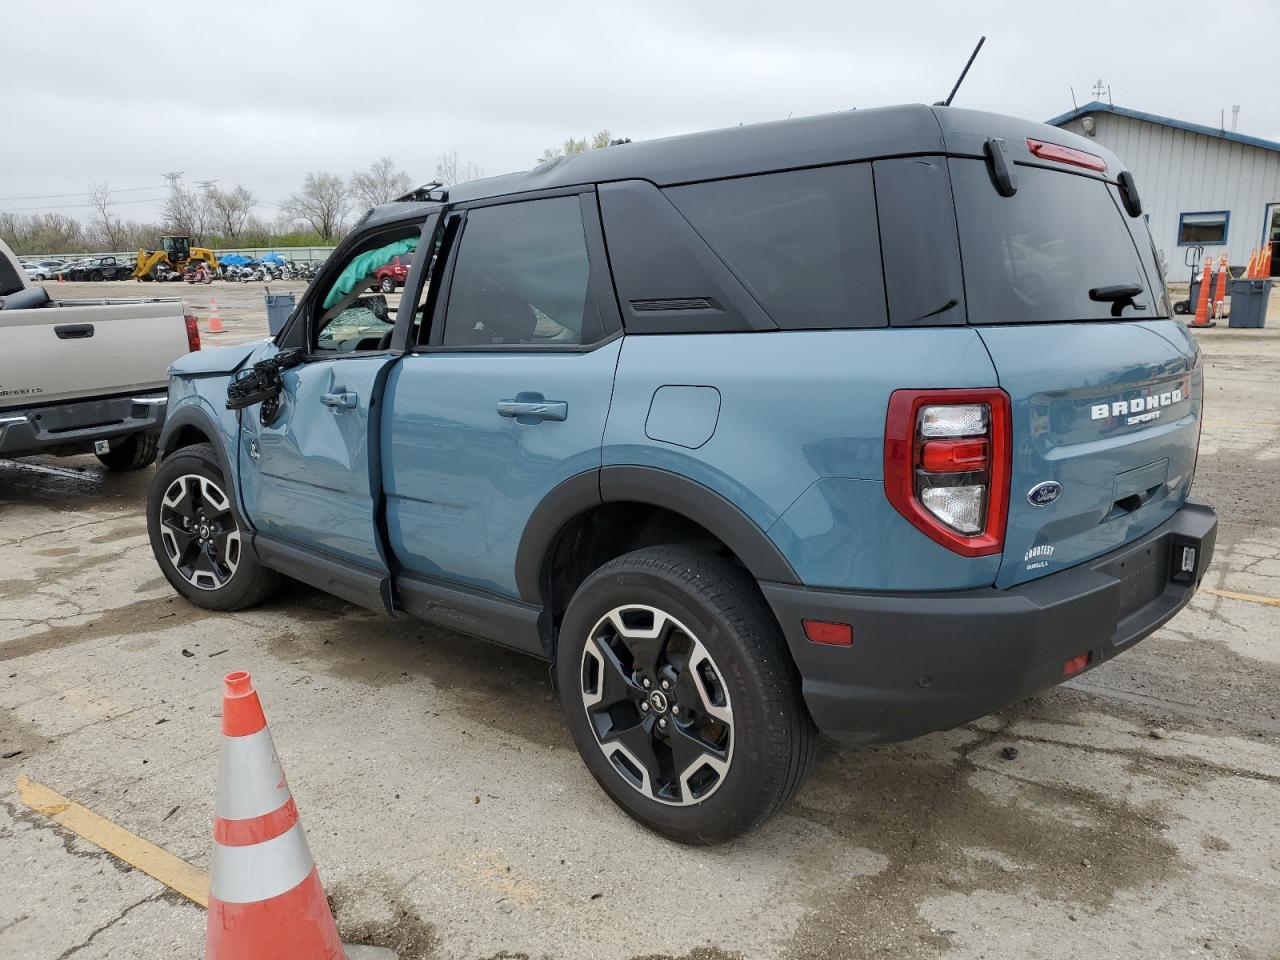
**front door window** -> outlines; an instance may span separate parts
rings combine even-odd
[[[383,292],[380,288],[379,270],[398,260],[405,263],[411,262],[419,240],[420,226],[398,233],[376,237],[353,253],[333,279],[315,309],[311,349],[316,354],[340,354],[386,351],[389,347],[400,297],[398,290]]]

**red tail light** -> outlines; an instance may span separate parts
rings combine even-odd
[[[200,333],[196,317],[188,314],[184,318],[189,351],[193,352],[201,350],[201,344]]]
[[[1031,153],[1038,158],[1063,163],[1074,165],[1101,172],[1106,171],[1106,162],[1100,157],[1084,151],[1048,142],[1028,138],[1026,142]]]
[[[979,389],[899,390],[890,396],[885,428],[884,483],[889,502],[914,526],[936,542],[961,555],[974,558],[1002,552],[1007,515],[1011,464],[1010,406],[1009,396],[998,388]]]

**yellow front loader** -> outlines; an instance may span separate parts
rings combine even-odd
[[[207,262],[211,268],[216,269],[219,265],[215,253],[209,249],[190,246],[190,236],[167,236],[162,238],[162,249],[154,251],[139,249],[133,277],[142,280],[158,279],[156,269],[162,265],[179,274],[193,260]]]

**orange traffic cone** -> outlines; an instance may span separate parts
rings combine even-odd
[[[205,960],[345,960],[345,954],[258,698],[247,672],[227,674],[223,698],[222,735],[214,818],[214,849],[211,863]]]
[[[1269,242],[1266,245],[1261,258],[1258,276],[1264,279],[1271,278],[1272,258],[1272,248],[1273,244]]]
[[[221,333],[225,331],[222,320],[219,314],[216,302],[216,298],[211,298],[211,313],[209,318],[208,333]]]
[[[1225,253],[1220,256],[1218,269],[1215,280],[1213,296],[1213,314],[1215,318],[1220,318],[1224,315],[1227,292],[1227,281],[1230,275],[1227,257]]]
[[[1212,258],[1206,258],[1198,295],[1194,319],[1191,326],[1201,328],[1217,326],[1209,318],[1209,308],[1212,262]]]
[[[1255,249],[1251,251],[1249,260],[1243,278],[1250,279],[1254,277],[1257,263],[1258,251],[1259,250]]]

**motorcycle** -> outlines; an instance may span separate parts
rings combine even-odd
[[[213,273],[207,264],[203,263],[192,265],[188,265],[184,270],[182,274],[182,279],[189,284],[202,283],[207,285],[212,283],[213,277]]]

